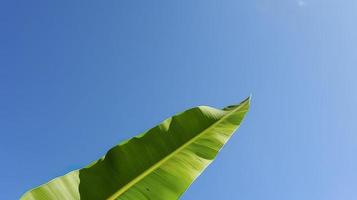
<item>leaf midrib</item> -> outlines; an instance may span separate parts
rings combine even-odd
[[[175,155],[183,149],[195,141],[195,140],[203,135],[211,129],[217,124],[224,120],[228,117],[233,113],[234,113],[238,110],[245,104],[246,104],[247,100],[249,101],[249,99],[246,99],[236,108],[232,110],[227,114],[217,121],[205,129],[200,133],[186,142],[177,149],[163,158],[159,161],[150,167],[135,178],[122,187],[120,189],[107,199],[108,200],[114,200],[125,192],[137,183],[159,167],[165,162]]]

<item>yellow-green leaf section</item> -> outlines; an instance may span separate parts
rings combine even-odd
[[[230,106],[223,109],[218,109],[206,106],[200,106],[185,111],[165,120],[160,124],[140,135],[124,142],[110,149],[105,156],[82,169],[73,171],[25,193],[20,199],[25,200],[102,200],[106,199],[135,200],[177,200],[191,184],[213,160],[219,151],[239,126],[249,108],[249,98],[239,104]]]

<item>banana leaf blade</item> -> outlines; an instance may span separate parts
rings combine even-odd
[[[106,155],[84,168],[73,171],[63,176],[56,178],[45,184],[26,192],[20,199],[25,200],[75,200],[79,199],[86,200],[116,199],[125,200],[173,200],[179,198],[202,172],[214,159],[220,150],[239,126],[249,108],[250,97],[239,104],[230,106],[223,109],[218,109],[206,106],[192,108],[167,119],[153,128],[129,140],[125,141],[109,150]]]

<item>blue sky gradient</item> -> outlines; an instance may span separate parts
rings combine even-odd
[[[356,121],[357,103],[357,36],[356,19],[357,1],[313,0],[258,0],[138,1],[134,0],[128,1],[43,1],[5,0],[0,2],[0,156],[0,199],[16,199],[29,189],[67,172],[84,166],[101,156],[111,147],[123,140],[135,136],[177,112],[199,105],[221,107],[239,102],[249,95],[253,95],[251,109],[240,129],[225,147],[215,161],[183,196],[184,200],[208,199],[281,200],[299,200],[303,199],[324,200],[357,199],[357,125]]]

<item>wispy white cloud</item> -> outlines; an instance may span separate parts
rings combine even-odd
[[[297,2],[298,6],[302,7],[307,5],[307,2],[304,0],[297,0]]]

